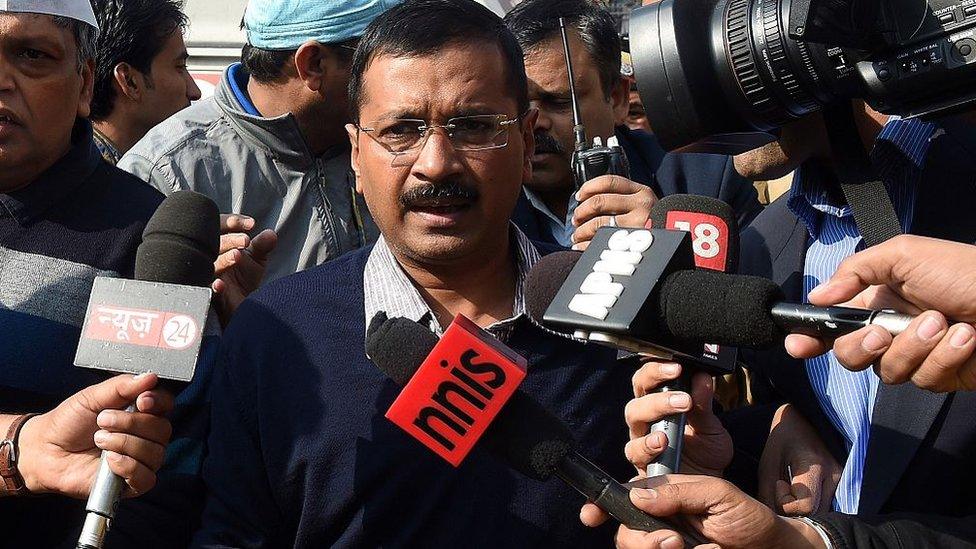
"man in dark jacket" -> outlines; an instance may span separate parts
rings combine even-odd
[[[212,437],[205,475],[210,492],[198,544],[209,547],[460,547],[597,547],[611,544],[612,531],[586,531],[576,520],[583,498],[554,478],[544,483],[518,475],[477,445],[460,467],[451,466],[383,416],[400,390],[365,355],[366,326],[377,312],[413,320],[438,334],[462,313],[529,360],[521,389],[568,423],[588,456],[618,478],[630,473],[620,449],[627,433],[619,418],[630,391],[631,370],[616,363],[614,350],[587,346],[539,329],[525,315],[524,277],[545,250],[537,247],[509,221],[523,182],[529,177],[535,112],[528,108],[521,49],[496,15],[472,0],[409,0],[379,16],[367,29],[351,66],[350,101],[356,123],[347,126],[357,183],[382,233],[376,244],[315,268],[270,283],[245,302],[225,336],[222,363],[215,378]]]
[[[524,49],[531,105],[540,112],[535,126],[536,148],[532,161],[533,177],[526,185],[513,219],[529,236],[567,247],[588,242],[598,227],[612,223],[623,226],[644,226],[654,201],[669,194],[686,193],[717,197],[729,203],[738,214],[741,227],[762,210],[752,183],[736,174],[730,156],[665,153],[653,135],[639,130],[631,130],[621,124],[627,114],[630,81],[621,76],[620,42],[613,19],[606,9],[586,0],[525,0],[505,16],[505,21]],[[568,72],[558,23],[560,17],[565,19],[573,62],[574,80],[581,115],[589,140],[597,137],[604,143],[615,136],[624,150],[630,165],[630,177],[599,177],[576,189],[571,164],[574,142],[572,108]]]

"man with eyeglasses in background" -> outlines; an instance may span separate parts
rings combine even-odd
[[[569,424],[589,457],[618,479],[633,473],[619,450],[628,435],[619,417],[631,390],[630,369],[616,364],[614,350],[581,344],[540,329],[526,318],[522,286],[526,275],[541,254],[555,247],[538,248],[509,220],[524,182],[531,177],[535,111],[529,109],[522,51],[499,17],[472,0],[409,0],[378,17],[366,31],[352,64],[349,100],[356,123],[347,126],[357,183],[382,233],[376,245],[267,285],[242,304],[227,333],[213,388],[212,428],[205,474],[209,496],[197,545],[241,547],[520,547],[525,546],[598,547],[612,544],[612,528],[587,532],[576,519],[583,497],[555,479],[543,483],[520,476],[477,446],[456,469],[383,417],[400,390],[365,356],[366,327],[378,312],[415,321],[439,335],[456,314],[464,314],[527,358],[527,375],[519,387]]]
[[[222,214],[242,214],[228,230],[244,233],[271,228],[277,233],[277,246],[268,232],[256,236],[253,243],[247,234],[238,234],[237,248],[256,248],[262,255],[273,246],[268,262],[262,283],[317,265],[374,241],[378,232],[361,197],[357,195],[349,161],[349,144],[343,127],[349,119],[346,98],[350,62],[358,39],[369,21],[400,0],[357,0],[324,2],[316,0],[250,0],[242,24],[247,36],[240,63],[227,68],[213,97],[187,108],[154,128],[120,160],[118,165],[167,193],[186,188],[205,194],[216,202]],[[241,253],[235,258],[245,262],[251,254]]]

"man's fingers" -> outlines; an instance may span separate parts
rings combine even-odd
[[[172,433],[171,423],[165,418],[149,414],[133,412],[127,412],[120,410],[104,410],[98,414],[96,424],[102,429],[110,432],[131,434],[141,438],[161,444],[166,444],[169,440]]]
[[[158,383],[158,376],[152,372],[136,376],[126,375],[120,375],[85,389],[79,393],[80,401],[86,408],[96,413],[107,409],[123,409],[135,401],[139,395],[152,389]]]
[[[680,535],[673,531],[667,530],[661,530],[654,532],[646,532],[629,529],[621,525],[614,540],[618,549],[683,549],[685,546]]]
[[[638,212],[642,215],[628,219],[628,222],[640,222],[638,226],[642,227],[650,210],[650,201],[640,195],[606,194],[600,194],[590,198],[578,205],[574,212],[573,225],[579,226],[592,219],[601,216],[618,215],[618,225],[631,226],[622,222],[620,218],[631,213]]]
[[[581,508],[580,515],[580,519],[583,524],[589,527],[595,527],[599,526],[605,522],[610,518],[608,514],[601,509],[597,505],[588,502]]]
[[[601,216],[586,222],[582,225],[576,228],[572,236],[572,240],[573,244],[572,249],[578,251],[584,251],[599,229],[610,224],[611,216]]]
[[[254,228],[255,220],[248,216],[240,214],[220,214],[220,229],[222,234],[230,232],[244,232],[249,231]]]
[[[156,471],[162,466],[165,459],[165,446],[160,444],[123,433],[114,433],[102,430],[95,433],[94,439],[96,446],[100,449],[114,452],[120,455],[130,457],[152,471]]]
[[[784,345],[787,352],[793,357],[799,359],[804,359],[811,358],[822,355],[829,350],[829,346],[827,342],[816,338],[799,334],[790,334],[786,337]]]
[[[248,248],[248,252],[256,261],[261,262],[265,261],[267,257],[274,249],[277,243],[277,234],[271,229],[266,229],[252,239],[250,246]]]
[[[175,401],[174,395],[167,390],[156,389],[156,390],[145,392],[139,395],[136,400],[137,410],[140,412],[160,416],[166,415],[173,410]]]
[[[223,254],[232,250],[246,248],[251,243],[251,239],[247,234],[239,233],[231,233],[220,235],[219,253]]]
[[[726,481],[714,477],[683,475],[665,475],[648,479],[649,489],[634,488],[630,492],[630,499],[638,508],[654,516],[665,517],[677,514],[696,515],[704,514],[716,503],[724,498],[732,490],[737,490]]]
[[[976,390],[976,358],[973,353],[976,349],[976,330],[969,324],[960,323],[952,326],[911,377],[912,382],[922,388],[937,392],[949,392],[959,390]]]
[[[647,466],[655,460],[667,447],[668,441],[666,434],[662,432],[653,432],[629,441],[625,446],[625,455],[630,463],[631,463],[641,471],[645,471]]]
[[[673,362],[662,362],[655,360],[651,360],[644,363],[632,377],[632,383],[635,397],[642,397],[655,390],[666,382],[677,379],[680,375],[682,370],[680,364]]]
[[[689,411],[692,403],[691,396],[686,393],[678,391],[672,391],[663,393],[655,393],[631,400],[625,407],[624,413],[626,422],[630,430],[630,439],[637,438],[647,433],[649,425],[671,415]]]
[[[828,305],[840,303],[850,300],[867,287],[873,285],[884,285],[895,279],[893,272],[894,267],[902,258],[911,240],[899,236],[880,245],[868,248],[845,259],[827,282],[812,290],[808,296],[810,302],[816,305]]]
[[[218,277],[225,273],[234,266],[240,262],[243,257],[243,252],[239,249],[234,248],[221,253],[214,262],[214,268],[215,276]]]
[[[893,339],[890,346],[877,362],[876,369],[881,380],[888,384],[902,383],[910,379],[946,333],[948,329],[947,321],[942,314],[934,311],[929,311],[916,318],[903,333]]]
[[[131,457],[113,452],[108,452],[106,456],[109,466],[113,473],[123,478],[128,486],[125,495],[127,497],[133,497],[146,493],[154,487],[156,482],[156,477],[155,473],[137,460]]]
[[[884,353],[890,348],[893,339],[890,333],[885,329],[879,326],[869,326],[835,339],[833,349],[839,362],[849,370],[860,371],[872,365]]]
[[[603,194],[633,194],[647,187],[641,184],[628,179],[622,176],[610,174],[594,178],[584,183],[577,192],[576,197],[578,202],[581,204],[592,197]]]

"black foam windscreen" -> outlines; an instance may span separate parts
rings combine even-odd
[[[481,442],[512,468],[531,478],[545,481],[552,475],[561,461],[575,446],[574,440],[566,425],[519,389],[512,396],[483,435]],[[411,320],[400,317],[389,319],[381,311],[371,321],[366,340],[367,354],[384,373],[400,385],[406,385],[437,344],[438,338],[426,328]]]
[[[220,226],[219,210],[212,200],[201,194],[190,191],[179,191],[167,196],[148,222],[143,233],[143,239],[136,252],[135,279],[140,280],[197,286],[209,287],[214,280],[214,263],[219,252]]]
[[[669,276],[663,284],[657,306],[657,323],[677,339],[747,347],[765,347],[782,341],[785,335],[774,321],[770,312],[774,303],[783,299],[782,290],[772,281],[764,278],[740,275],[731,275],[709,271],[700,270],[696,271],[679,271]]]
[[[666,196],[657,201],[652,208],[650,219],[654,228],[668,229],[667,217],[670,212],[687,212],[693,214],[704,214],[714,216],[720,219],[725,226],[724,228],[719,227],[728,238],[726,259],[724,272],[733,272],[737,270],[739,250],[739,230],[737,217],[731,206],[725,202],[713,197],[685,194],[676,194]]]
[[[384,373],[400,386],[406,385],[439,341],[438,337],[428,329],[413,321],[402,317],[388,318],[382,310],[374,316],[367,331],[366,346],[367,355],[379,368]]]
[[[527,311],[531,319],[540,324],[547,309],[582,255],[580,252],[570,251],[553,252],[541,258],[532,268],[526,278],[525,287],[525,298]]]

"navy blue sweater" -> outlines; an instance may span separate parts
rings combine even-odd
[[[554,478],[544,483],[519,476],[476,447],[457,470],[382,417],[400,390],[364,356],[363,274],[370,247],[267,285],[242,305],[224,336],[222,358],[214,377],[210,452],[203,470],[209,493],[202,526],[194,545],[245,547],[272,546],[446,547],[611,546],[615,525],[593,530],[582,527],[577,516],[584,498]],[[622,454],[627,435],[623,419],[623,407],[630,397],[633,368],[616,362],[613,350],[583,345],[546,334],[522,318],[513,331],[509,345],[528,359],[528,374],[521,387],[567,423],[580,441],[581,452],[623,481],[634,473]]]

